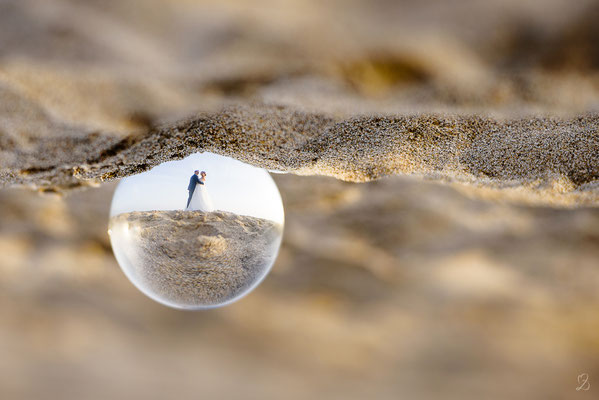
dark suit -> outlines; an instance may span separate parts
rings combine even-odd
[[[203,185],[204,183],[197,177],[199,176],[195,174],[191,176],[188,187],[189,195],[186,208],[188,207],[193,195],[195,188],[198,183]]]

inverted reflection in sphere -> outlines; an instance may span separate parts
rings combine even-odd
[[[268,172],[233,159],[210,153],[198,153],[181,160],[164,163],[147,172],[123,179],[116,189],[111,206],[109,230],[112,247],[119,265],[133,284],[149,297],[168,306],[185,309],[199,309],[220,306],[235,301],[255,288],[266,275],[274,263],[281,242],[284,220],[284,212],[279,191]]]

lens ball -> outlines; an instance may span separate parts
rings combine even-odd
[[[123,179],[118,185],[112,201],[109,224],[110,240],[116,259],[127,277],[138,289],[151,298],[170,307],[193,310],[222,306],[237,300],[255,288],[269,272],[277,256],[281,241],[284,223],[284,210],[277,186],[267,171],[230,158],[210,153],[198,153],[179,161],[166,162],[146,172]]]

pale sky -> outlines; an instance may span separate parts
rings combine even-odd
[[[155,167],[149,171],[122,179],[116,189],[111,206],[111,216],[130,211],[181,210],[185,208],[188,196],[187,187],[195,169],[207,172],[206,188],[213,201],[215,209],[268,219],[280,223],[284,222],[284,212],[281,198],[277,186],[266,170],[254,167],[231,158],[209,153],[196,153],[182,160],[167,162]]]

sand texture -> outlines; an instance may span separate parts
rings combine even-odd
[[[361,182],[396,174],[415,174],[439,180],[463,182],[494,188],[524,187],[539,201],[548,193],[547,199],[568,204],[595,204],[599,198],[599,116],[588,116],[562,120],[554,118],[519,119],[499,122],[493,119],[474,116],[447,116],[421,115],[397,117],[365,116],[338,121],[323,114],[294,111],[288,108],[257,105],[253,107],[235,107],[153,131],[137,139],[127,138],[109,146],[110,141],[100,137],[68,147],[62,141],[44,142],[43,149],[54,148],[51,159],[45,159],[40,147],[34,147],[42,156],[33,151],[26,156],[30,159],[26,175],[14,177],[14,182],[37,183],[75,184],[80,179],[110,180],[141,172],[167,160],[177,159],[199,151],[208,151],[233,157],[251,164],[271,169],[310,175],[323,174],[350,181]],[[92,159],[75,160],[73,155],[93,153],[98,145],[102,150]],[[72,168],[64,169],[60,154],[68,151]]]
[[[0,393],[7,399],[53,398],[57,399],[158,398],[207,396],[217,398],[305,399],[309,398],[478,400],[484,398],[524,400],[558,398],[594,399],[594,377],[599,376],[599,268],[599,208],[566,209],[491,202],[458,192],[451,187],[403,177],[391,177],[361,184],[346,183],[332,178],[288,175],[274,175],[286,208],[285,232],[278,258],[266,279],[246,297],[228,306],[201,312],[180,312],[151,301],[128,281],[115,260],[106,229],[110,200],[116,184],[110,183],[60,198],[20,189],[0,190],[0,314],[3,322],[0,345]],[[577,376],[584,371],[591,375],[591,393],[576,392]]]
[[[261,279],[272,265],[280,243],[282,228],[275,223],[267,220],[225,212],[204,213],[199,211],[145,211],[120,214],[110,219],[109,227],[114,250],[132,280],[152,297],[180,308],[196,308],[213,306],[233,300],[246,292]]]
[[[95,400],[201,399],[490,400],[596,399],[599,386],[599,218],[597,178],[599,91],[599,2],[595,0],[63,0],[1,0],[0,13],[0,399]],[[266,279],[246,297],[225,307],[187,313],[158,304],[137,290],[121,271],[107,234],[110,204],[118,179],[197,151],[210,151],[290,174],[273,174],[285,205],[285,230],[278,258]],[[576,390],[582,373],[589,373],[590,391]],[[153,223],[173,224],[158,217]]]
[[[468,184],[474,195],[505,197],[523,202],[571,206],[597,204],[599,82],[595,16],[599,15],[596,2],[556,0],[542,6],[532,2],[506,4],[496,0],[474,5],[464,0],[449,6],[439,0],[416,2],[354,1],[350,7],[341,2],[291,1],[283,3],[267,0],[262,7],[247,7],[236,0],[195,2],[164,0],[136,1],[6,0],[0,8],[0,186],[24,185],[52,192],[96,184],[144,171],[159,163],[200,151],[209,151],[233,157],[261,167],[300,174],[332,176],[357,183],[390,175],[412,174],[438,181]]]

